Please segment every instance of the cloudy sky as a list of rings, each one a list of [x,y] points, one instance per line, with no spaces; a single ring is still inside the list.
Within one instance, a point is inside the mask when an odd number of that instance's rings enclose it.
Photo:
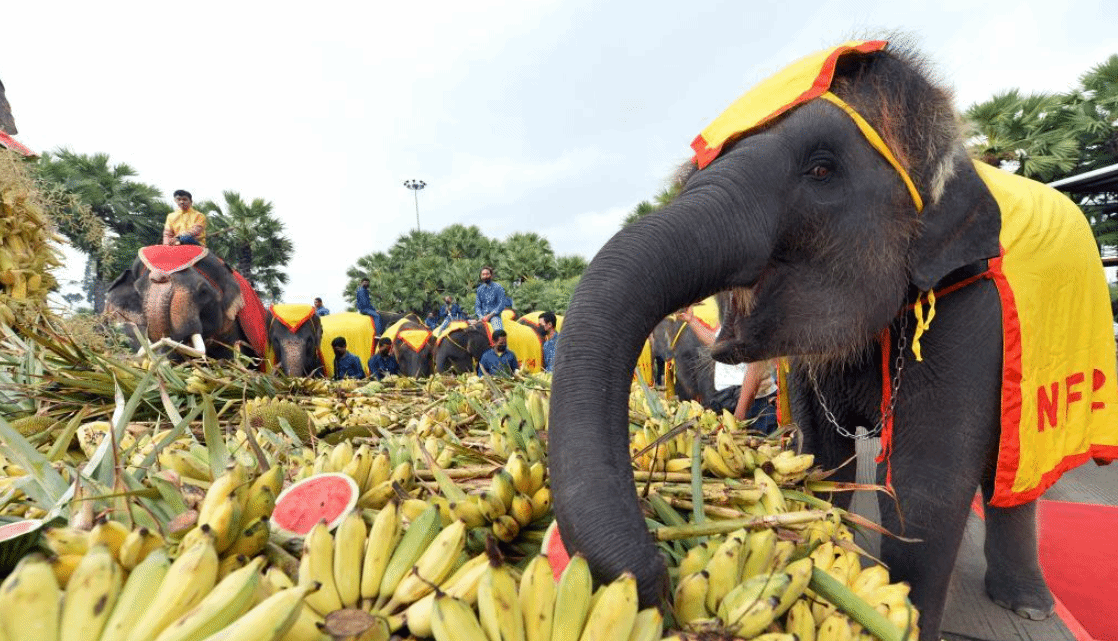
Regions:
[[[309,302],[316,294],[337,311],[343,308],[344,271],[364,254],[385,249],[416,225],[415,200],[402,181],[421,178],[428,186],[418,194],[420,228],[434,231],[455,223],[475,224],[490,238],[533,230],[549,239],[556,253],[592,257],[637,203],[658,193],[673,168],[689,156],[689,143],[705,125],[751,85],[800,56],[856,35],[903,30],[914,38],[964,108],[1001,90],[1061,91],[1117,50],[1118,5],[1111,0],[1062,2],[945,0],[934,2],[766,2],[702,0],[472,0],[468,2],[246,2],[241,0],[57,2],[6,2],[0,46],[0,70],[24,145],[45,152],[64,146],[81,153],[107,152],[114,163],[128,163],[167,196],[182,187],[199,199],[220,200],[223,189],[270,200],[296,246],[283,302]],[[74,256],[66,277],[81,277],[81,258]]]

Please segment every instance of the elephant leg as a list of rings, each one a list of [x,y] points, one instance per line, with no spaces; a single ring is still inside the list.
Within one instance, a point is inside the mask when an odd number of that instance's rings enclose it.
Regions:
[[[986,532],[984,549],[987,566],[985,581],[986,592],[995,603],[1027,619],[1042,620],[1054,613],[1054,599],[1045,581],[1040,565],[1037,538],[1036,501],[1015,507],[1002,508],[985,505],[985,518]],[[983,495],[988,503],[992,493],[992,483],[983,483]]]

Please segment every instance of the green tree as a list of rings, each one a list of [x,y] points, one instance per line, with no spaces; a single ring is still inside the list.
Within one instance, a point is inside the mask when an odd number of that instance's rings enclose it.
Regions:
[[[246,203],[237,191],[223,191],[223,206],[208,200],[200,203],[196,208],[207,213],[207,244],[212,251],[233,265],[257,291],[263,297],[270,301],[279,301],[289,277],[283,269],[291,259],[294,248],[292,240],[284,234],[284,223],[273,215],[274,204],[261,198],[254,198],[251,203]]]
[[[453,225],[438,232],[412,231],[402,236],[385,252],[377,252],[361,257],[347,271],[348,282],[344,295],[352,306],[356,288],[363,277],[370,278],[374,301],[378,309],[414,312],[422,316],[440,305],[445,295],[450,294],[468,313],[472,312],[478,275],[482,266],[492,265],[496,271],[495,280],[503,285],[521,313],[541,309],[537,305],[563,303],[564,310],[574,283],[587,264],[581,257],[556,257],[548,241],[535,233],[514,233],[503,242],[485,237],[476,226]],[[566,288],[566,296],[559,290],[551,291],[548,287]]]
[[[107,153],[84,155],[62,148],[51,154],[45,152],[38,162],[39,176],[46,189],[71,196],[70,203],[58,215],[59,232],[75,247],[87,255],[86,296],[97,314],[104,310],[104,298],[108,283],[133,262],[140,247],[161,242],[161,234],[166,213],[171,209],[160,197],[160,191],[153,186],[133,180],[138,173],[127,164],[111,164]]]

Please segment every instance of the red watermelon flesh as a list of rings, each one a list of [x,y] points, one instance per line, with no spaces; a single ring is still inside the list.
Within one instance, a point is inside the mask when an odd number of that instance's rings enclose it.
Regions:
[[[36,519],[28,519],[5,524],[0,527],[0,577],[6,576],[16,565],[23,556],[36,546],[39,536],[38,530],[42,527],[43,521]]]
[[[276,503],[270,521],[274,527],[298,536],[305,536],[315,524],[324,519],[332,530],[356,504],[358,493],[357,485],[348,475],[336,473],[324,473],[311,476],[291,486],[282,492]]]
[[[553,573],[554,579],[558,582],[562,574],[569,562],[570,558],[561,537],[557,526],[557,522],[553,521],[546,531],[542,547],[544,553],[546,554]]]

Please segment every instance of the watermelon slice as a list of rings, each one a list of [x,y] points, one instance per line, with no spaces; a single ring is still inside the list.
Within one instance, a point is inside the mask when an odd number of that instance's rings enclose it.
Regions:
[[[294,537],[305,537],[312,527],[321,520],[325,519],[332,531],[356,505],[360,493],[357,484],[349,475],[340,473],[321,473],[309,477],[292,485],[283,491],[277,499],[270,521],[275,531]]]
[[[7,576],[15,567],[21,558],[37,545],[39,538],[39,531],[44,522],[38,519],[28,519],[0,525],[0,577]]]
[[[542,553],[546,555],[552,570],[555,581],[558,582],[562,574],[569,562],[570,558],[560,535],[556,521],[552,521],[545,533],[541,546]]]

